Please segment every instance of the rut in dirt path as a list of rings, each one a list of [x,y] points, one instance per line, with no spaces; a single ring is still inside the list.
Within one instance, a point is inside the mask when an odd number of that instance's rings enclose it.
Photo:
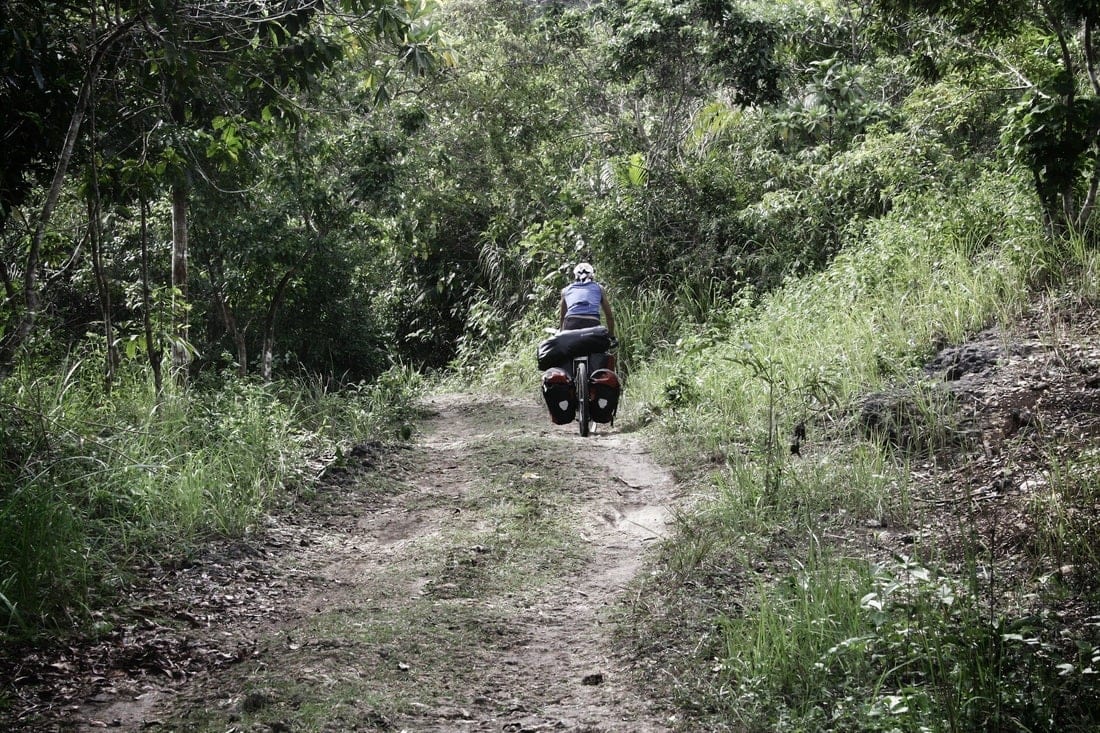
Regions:
[[[671,728],[639,690],[628,662],[613,643],[610,613],[620,603],[643,564],[646,548],[665,535],[676,490],[669,476],[654,463],[640,439],[602,426],[589,438],[580,438],[573,426],[552,427],[538,404],[522,400],[481,403],[466,396],[445,396],[432,399],[422,442],[428,453],[425,478],[430,489],[467,497],[502,474],[511,482],[518,473],[519,480],[563,486],[564,500],[556,508],[579,544],[580,559],[537,589],[512,591],[471,599],[508,616],[508,637],[484,661],[479,688],[466,690],[454,717],[445,721],[420,720],[424,730],[504,730],[663,731]],[[493,459],[479,466],[475,456],[487,445],[503,470],[495,469]],[[455,466],[456,477],[432,470],[434,466]],[[493,532],[485,532],[485,543],[492,543]]]
[[[615,644],[615,614],[630,611],[632,581],[643,568],[647,552],[667,531],[678,489],[653,460],[639,436],[600,426],[589,438],[580,438],[575,426],[552,426],[537,395],[524,399],[479,395],[441,395],[425,400],[425,417],[412,446],[391,450],[376,442],[357,447],[347,464],[333,467],[312,501],[270,521],[248,544],[241,562],[217,553],[161,580],[160,588],[188,587],[185,593],[159,599],[165,618],[197,618],[193,628],[170,632],[170,621],[159,622],[148,641],[132,640],[135,654],[142,644],[208,650],[222,661],[166,681],[138,672],[127,679],[115,669],[95,699],[80,706],[56,730],[195,731],[365,731],[659,733],[675,729],[673,716],[642,690],[632,662]],[[198,615],[190,603],[232,598],[221,613]]]

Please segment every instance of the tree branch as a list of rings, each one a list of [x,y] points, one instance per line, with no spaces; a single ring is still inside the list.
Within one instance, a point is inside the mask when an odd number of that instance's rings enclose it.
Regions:
[[[1097,69],[1095,48],[1093,44],[1093,30],[1091,17],[1086,17],[1084,24],[1084,50],[1085,64],[1094,95],[1100,96],[1100,76]],[[1091,218],[1096,202],[1098,190],[1100,186],[1100,169],[1095,166],[1086,197],[1078,216],[1076,224],[1079,231],[1083,231]],[[1097,148],[1100,130],[1093,129],[1093,149]]]
[[[1058,41],[1063,65],[1066,72],[1072,79],[1074,75],[1074,66],[1064,27],[1058,14],[1051,9],[1049,3],[1043,0],[1041,7],[1051,27],[1055,31]],[[1066,106],[1072,106],[1076,96],[1074,87],[1071,83],[1065,96]]]

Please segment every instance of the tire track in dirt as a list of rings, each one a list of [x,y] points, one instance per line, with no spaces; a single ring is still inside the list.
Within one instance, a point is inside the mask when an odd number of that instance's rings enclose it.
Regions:
[[[483,678],[490,682],[472,698],[473,707],[462,707],[460,717],[435,726],[427,721],[423,730],[485,731],[498,730],[532,731],[549,730],[658,732],[671,729],[638,688],[626,661],[613,644],[609,614],[642,566],[646,548],[665,534],[676,492],[669,475],[657,466],[638,437],[599,425],[591,437],[581,439],[574,426],[552,426],[536,401],[494,399],[487,402],[454,395],[435,398],[429,405],[436,413],[425,423],[423,444],[433,456],[425,470],[457,460],[473,446],[486,441],[506,442],[518,435],[535,436],[544,451],[530,461],[541,471],[562,472],[573,488],[575,529],[590,553],[582,566],[521,601],[528,607],[515,610],[509,629],[518,642],[496,658]],[[468,490],[477,477],[470,477],[458,491]],[[507,604],[507,597],[481,601]]]

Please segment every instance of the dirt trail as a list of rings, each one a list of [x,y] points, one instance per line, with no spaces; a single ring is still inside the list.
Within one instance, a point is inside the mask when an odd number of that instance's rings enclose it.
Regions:
[[[537,400],[446,394],[426,400],[426,418],[411,449],[389,452],[372,443],[357,448],[347,466],[332,469],[310,512],[274,521],[266,530],[264,564],[271,581],[254,595],[267,611],[261,618],[245,613],[223,615],[191,634],[192,643],[217,644],[240,660],[201,670],[176,683],[114,684],[115,693],[82,707],[65,729],[298,731],[303,730],[660,732],[673,729],[671,714],[647,697],[613,638],[613,613],[630,603],[630,582],[642,569],[647,548],[665,533],[678,492],[669,477],[651,458],[638,436],[601,426],[592,437],[580,439],[575,427],[552,427]]]
[[[524,601],[527,607],[514,618],[514,636],[520,642],[496,659],[487,677],[493,680],[494,696],[481,694],[468,719],[447,728],[459,730],[532,730],[651,731],[667,730],[640,694],[609,636],[606,612],[617,602],[642,564],[645,546],[665,533],[674,487],[637,439],[608,429],[582,440],[573,427],[552,427],[536,404],[509,403],[509,416],[502,420],[485,418],[500,412],[449,398],[436,400],[437,415],[429,422],[425,445],[443,462],[461,458],[470,443],[485,440],[503,440],[519,431],[538,436],[546,453],[532,460],[529,468],[567,473],[574,482],[576,528],[591,554],[582,565]],[[459,491],[469,490],[469,482],[461,481]]]

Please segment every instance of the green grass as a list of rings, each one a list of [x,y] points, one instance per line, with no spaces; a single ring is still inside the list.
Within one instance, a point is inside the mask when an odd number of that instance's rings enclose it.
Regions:
[[[752,614],[719,616],[722,642],[717,670],[720,685],[731,690],[730,706],[749,727],[798,720],[807,730],[831,717],[822,714],[831,701],[821,697],[821,689],[828,689],[833,679],[863,679],[870,670],[870,657],[858,654],[840,654],[841,650],[862,647],[864,630],[860,614],[860,588],[866,584],[867,569],[859,563],[837,558],[813,558],[792,573],[757,586]]]
[[[1092,584],[1100,571],[1100,520],[1095,509],[1100,498],[1100,452],[1093,449],[1071,457],[1050,456],[1050,466],[1031,495],[1029,508],[1036,531],[1030,542],[1030,551],[1038,558],[1046,558],[1052,572],[1068,575],[1086,587]]]
[[[84,359],[53,375],[16,375],[2,385],[0,408],[6,418],[0,433],[0,480],[6,488],[0,503],[0,635],[30,636],[79,623],[88,607],[110,602],[114,587],[134,563],[159,554],[183,553],[206,536],[241,534],[264,513],[310,481],[307,458],[340,451],[356,441],[396,437],[409,419],[417,382],[409,370],[392,370],[373,384],[329,394],[308,380],[269,385],[231,378],[212,387],[170,391],[157,400],[142,369],[135,365],[123,374],[109,395],[101,387],[96,359]]]
[[[1082,651],[1060,642],[1058,629],[1047,627],[1028,614],[990,616],[983,598],[969,594],[957,581],[905,558],[872,566],[861,560],[822,556],[759,589],[749,614],[720,618],[723,642],[719,668],[721,686],[728,691],[722,711],[750,729],[889,731],[1049,730],[1057,719],[1070,730],[1089,730],[1097,722],[1084,697],[1094,698],[1097,682],[1071,668]],[[1084,655],[1087,664],[1097,655],[1091,646]]]

